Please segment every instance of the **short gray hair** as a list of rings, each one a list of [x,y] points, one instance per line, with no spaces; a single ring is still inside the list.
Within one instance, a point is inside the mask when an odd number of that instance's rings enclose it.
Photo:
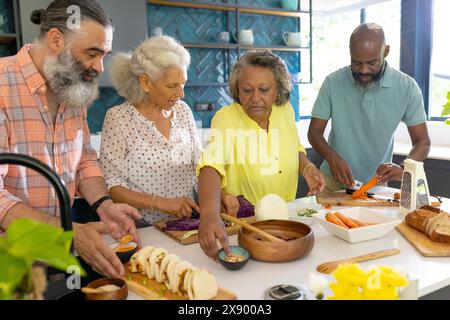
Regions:
[[[140,103],[146,100],[147,94],[142,89],[138,77],[143,74],[148,75],[152,81],[159,79],[167,69],[174,68],[187,72],[190,62],[190,55],[188,51],[172,37],[166,36],[157,36],[144,41],[131,53],[121,53],[117,54],[111,59],[109,70],[111,80],[113,85],[120,95],[124,97],[131,103]]]
[[[239,79],[242,68],[248,65],[271,69],[277,86],[278,93],[274,104],[279,106],[283,105],[289,101],[290,95],[292,88],[291,78],[284,60],[270,51],[265,49],[259,49],[257,50],[250,50],[241,57],[238,60],[234,66],[230,76],[229,85],[231,94],[234,101],[240,104],[239,93]]]

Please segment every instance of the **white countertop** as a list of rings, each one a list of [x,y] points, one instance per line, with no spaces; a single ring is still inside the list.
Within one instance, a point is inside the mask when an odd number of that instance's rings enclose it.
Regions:
[[[401,250],[400,254],[361,263],[362,268],[377,264],[389,265],[412,274],[419,279],[418,285],[420,297],[450,285],[450,257],[434,257],[430,258],[422,257],[395,229],[380,239],[351,244],[330,234],[315,221],[312,227],[315,238],[314,248],[308,256],[292,262],[282,263],[267,263],[256,261],[251,259],[244,268],[237,271],[230,271],[207,257],[201,249],[198,243],[190,245],[182,245],[152,227],[138,230],[143,244],[166,248],[170,252],[179,255],[181,259],[188,261],[197,267],[209,270],[216,278],[220,286],[235,293],[238,299],[262,300],[265,289],[278,284],[289,284],[301,287],[307,284],[309,272],[315,272],[316,266],[324,262],[347,258],[385,249],[396,248]],[[396,207],[380,208],[389,216],[402,216]],[[450,199],[445,199],[442,210],[450,211]],[[231,245],[237,244],[237,235],[228,237]],[[128,299],[139,299],[141,298],[130,291]],[[311,198],[296,199],[296,202],[309,202]],[[328,280],[332,282],[333,276],[327,275]]]

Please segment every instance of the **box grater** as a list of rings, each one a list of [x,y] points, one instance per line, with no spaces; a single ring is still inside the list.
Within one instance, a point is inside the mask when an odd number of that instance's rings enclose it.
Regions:
[[[423,162],[419,162],[411,159],[406,159],[404,162],[404,170],[402,176],[400,203],[400,211],[405,215],[424,205],[429,205],[430,203],[429,189],[424,169]]]

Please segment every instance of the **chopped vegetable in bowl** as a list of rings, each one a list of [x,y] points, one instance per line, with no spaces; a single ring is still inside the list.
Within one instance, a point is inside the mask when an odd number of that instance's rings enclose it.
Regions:
[[[300,217],[312,217],[312,215],[317,213],[319,211],[313,210],[315,209],[305,208],[297,208],[297,216]]]

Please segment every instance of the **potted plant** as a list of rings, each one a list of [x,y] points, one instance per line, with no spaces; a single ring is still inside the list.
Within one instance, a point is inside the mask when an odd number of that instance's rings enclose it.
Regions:
[[[80,265],[77,259],[70,254],[70,249],[73,236],[73,231],[65,231],[61,228],[52,226],[47,224],[29,219],[18,219],[10,225],[5,234],[0,237],[0,300],[21,299],[43,299],[43,294],[47,285],[45,270],[46,266],[50,266],[62,271],[66,271],[69,266],[77,266],[84,277],[85,272]]]

